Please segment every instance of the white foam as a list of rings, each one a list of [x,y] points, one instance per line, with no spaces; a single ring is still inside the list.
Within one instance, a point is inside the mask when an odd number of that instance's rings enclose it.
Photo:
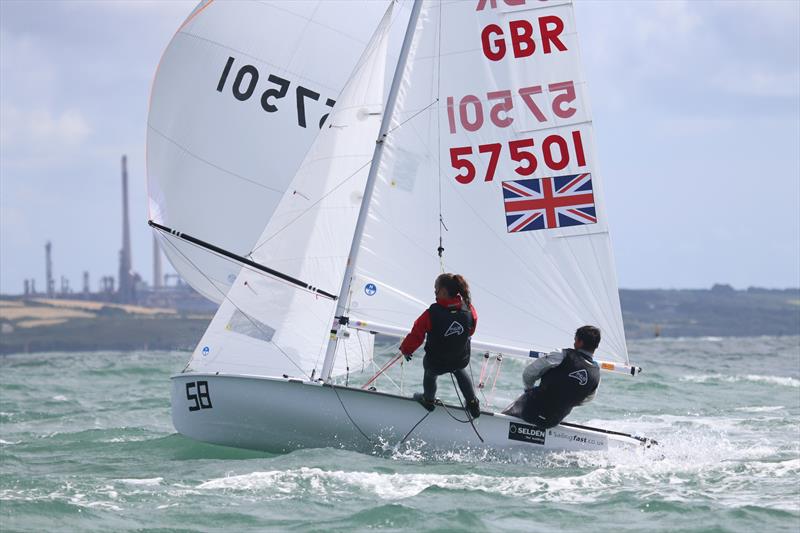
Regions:
[[[757,413],[760,412],[771,412],[778,411],[784,409],[784,406],[761,406],[743,407],[735,408],[736,411],[749,412]]]
[[[786,376],[768,376],[751,374],[745,375],[739,375],[733,376],[717,374],[704,374],[700,375],[688,375],[681,378],[681,381],[685,381],[697,383],[716,382],[738,382],[745,381],[766,383],[792,387],[800,387],[800,379]]]
[[[131,485],[148,486],[153,486],[160,485],[163,481],[163,477],[157,477],[153,478],[132,478],[118,479],[114,481],[122,483]]]
[[[296,470],[259,472],[213,479],[203,483],[197,488],[205,490],[267,491],[277,495],[297,495],[298,491],[311,493],[317,496],[337,495],[355,489],[367,492],[385,500],[398,500],[413,497],[430,488],[476,491],[518,497],[526,497],[534,501],[555,500],[559,501],[590,502],[610,483],[619,482],[619,474],[609,469],[598,469],[583,475],[555,477],[534,476],[512,477],[500,476],[496,477],[473,474],[431,474],[421,473],[409,474],[365,472],[327,471],[317,468],[304,467]]]

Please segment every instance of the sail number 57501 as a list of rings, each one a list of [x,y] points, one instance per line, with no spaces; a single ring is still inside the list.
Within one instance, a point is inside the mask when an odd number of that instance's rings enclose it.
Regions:
[[[255,66],[247,64],[238,68],[231,86],[231,92],[238,101],[245,101],[251,98],[255,92],[260,79],[264,80]],[[279,109],[278,100],[285,98],[288,94],[291,82],[286,79],[270,73],[266,80],[267,89],[262,92],[260,98],[261,108],[268,113],[276,113]],[[307,102],[319,101],[321,94],[302,85],[296,85],[294,90],[297,115],[297,125],[303,128],[307,128]],[[224,67],[216,88],[217,92],[223,92],[235,61],[234,57],[229,57]],[[325,106],[332,108],[336,101],[328,97],[325,101]],[[325,113],[319,120],[318,124],[320,129],[330,113]]]
[[[488,182],[493,180],[501,155],[506,152],[511,160],[519,164],[514,167],[514,172],[521,176],[531,176],[538,169],[540,160],[548,170],[559,171],[564,169],[573,161],[579,167],[587,166],[581,131],[575,130],[566,138],[558,134],[553,134],[546,137],[538,145],[533,137],[508,141],[508,144],[494,143],[484,144],[477,146],[477,153],[489,155],[483,180]],[[455,177],[456,181],[463,184],[471,183],[477,175],[476,166],[472,159],[476,151],[472,146],[450,147],[450,161],[453,168],[460,171]]]

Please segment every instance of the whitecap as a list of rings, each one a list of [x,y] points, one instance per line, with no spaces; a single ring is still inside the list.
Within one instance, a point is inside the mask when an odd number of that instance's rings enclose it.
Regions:
[[[601,468],[583,475],[557,477],[559,478],[533,476],[513,477],[497,477],[472,474],[392,474],[369,472],[326,471],[318,468],[305,467],[295,470],[259,472],[213,479],[198,485],[201,490],[272,491],[279,497],[289,495],[297,497],[309,492],[318,497],[346,493],[356,489],[370,493],[384,500],[398,500],[416,496],[429,488],[476,491],[518,497],[525,497],[533,501],[551,501],[592,502],[608,485],[620,482],[620,473],[610,469]]]
[[[142,485],[151,486],[160,485],[163,481],[163,477],[157,477],[153,478],[132,478],[118,479],[114,481],[131,485]]]
[[[749,412],[757,413],[760,412],[771,412],[778,411],[784,409],[784,406],[763,406],[741,407],[735,408],[736,411]]]
[[[786,376],[770,376],[750,374],[746,375],[739,375],[733,376],[717,374],[703,374],[699,375],[689,375],[681,377],[681,381],[685,381],[697,383],[718,382],[738,382],[745,381],[765,383],[793,387],[800,387],[800,379]]]

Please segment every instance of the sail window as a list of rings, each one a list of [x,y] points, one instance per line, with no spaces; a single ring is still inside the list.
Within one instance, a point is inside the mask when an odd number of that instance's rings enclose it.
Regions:
[[[228,330],[245,335],[252,338],[268,342],[271,341],[276,331],[275,329],[259,321],[253,317],[244,313],[237,309],[233,314],[226,327]]]

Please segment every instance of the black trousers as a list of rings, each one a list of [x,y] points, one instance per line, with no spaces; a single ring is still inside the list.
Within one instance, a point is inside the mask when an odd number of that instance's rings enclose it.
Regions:
[[[464,398],[465,402],[470,402],[476,398],[472,382],[466,368],[462,368],[451,372],[455,377],[462,394]],[[437,388],[437,377],[443,374],[438,374],[429,369],[425,369],[423,380],[423,394],[426,399],[431,401],[435,400]]]
[[[541,428],[550,428],[559,424],[571,411],[571,407],[563,407],[554,410],[552,405],[548,410],[541,403],[536,394],[537,390],[535,388],[526,391],[521,395],[509,406],[501,413],[516,417]]]

